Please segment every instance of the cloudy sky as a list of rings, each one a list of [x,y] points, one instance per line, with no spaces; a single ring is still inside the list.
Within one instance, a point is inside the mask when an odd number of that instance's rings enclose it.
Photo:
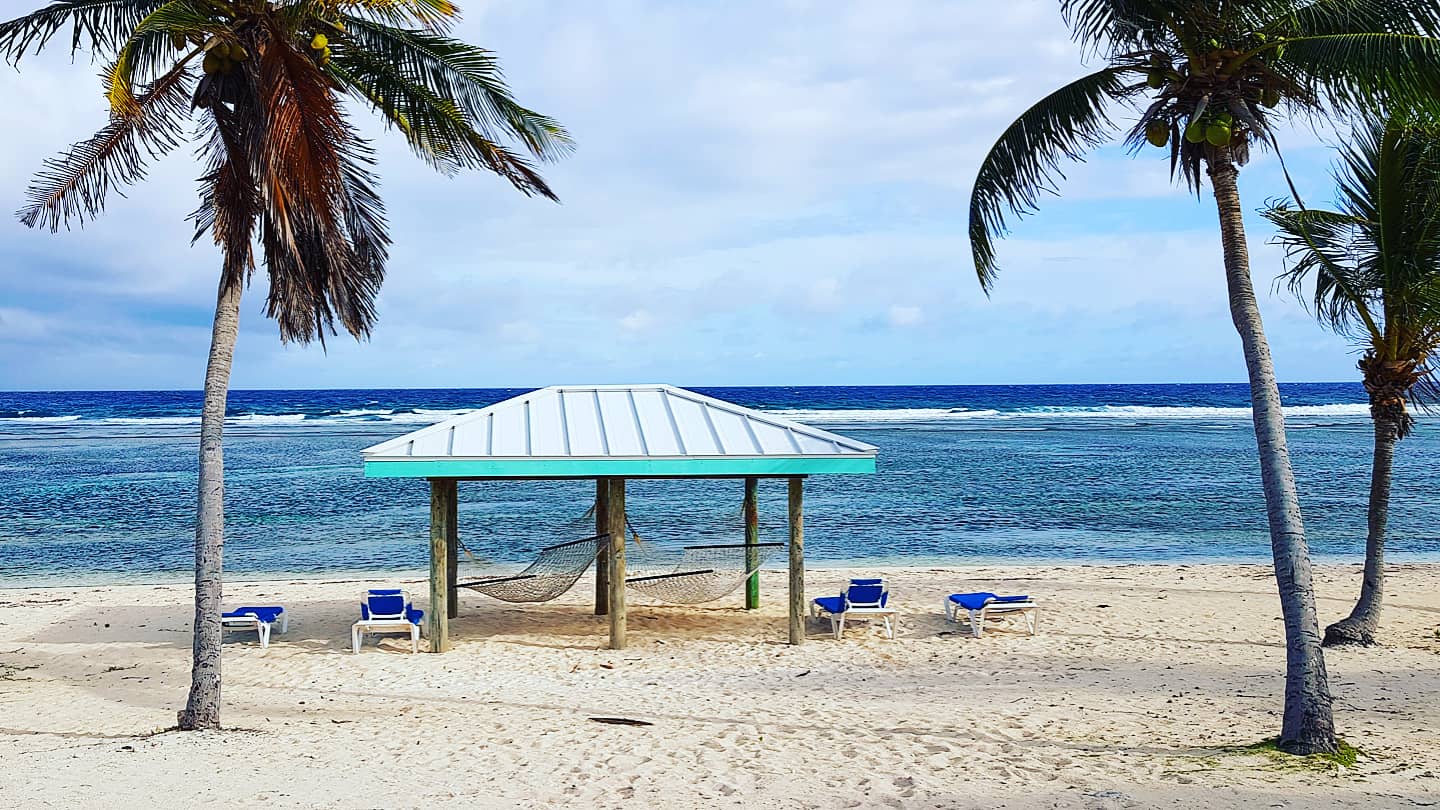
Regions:
[[[1072,171],[1063,191],[1000,246],[1003,277],[989,300],[976,285],[965,232],[968,194],[978,162],[1003,127],[1034,100],[1088,67],[1048,0],[741,0],[725,4],[651,0],[465,0],[460,36],[497,51],[520,100],[563,121],[579,142],[575,155],[547,171],[564,204],[525,199],[491,176],[439,177],[413,158],[400,140],[372,125],[396,242],[374,338],[363,344],[336,338],[328,348],[283,346],[262,312],[263,280],[247,293],[233,382],[239,388],[522,386],[567,382],[663,381],[697,385],[1241,381],[1245,370],[1227,313],[1213,202],[1170,185],[1159,149],[1133,158],[1117,147]],[[190,245],[185,217],[195,206],[194,157],[179,151],[86,228],[53,235],[0,221],[0,389],[199,388],[218,271],[214,248]],[[59,51],[0,72],[0,209],[18,209],[29,177],[44,159],[104,122],[98,67]],[[1261,301],[1280,377],[1292,381],[1352,379],[1354,357],[1284,295]],[[1282,263],[1254,209],[1285,190],[1274,159],[1259,157],[1243,174],[1257,287],[1268,290]],[[1320,137],[1300,130],[1288,137],[1286,156],[1311,203],[1328,198],[1330,153]],[[38,2],[3,1],[4,15]]]

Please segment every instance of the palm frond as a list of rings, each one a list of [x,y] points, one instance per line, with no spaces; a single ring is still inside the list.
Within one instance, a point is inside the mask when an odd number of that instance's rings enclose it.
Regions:
[[[389,25],[403,27],[416,25],[440,34],[448,33],[460,14],[459,8],[449,0],[342,0],[334,5],[341,10],[353,10],[367,14],[370,18]]]
[[[489,51],[454,39],[424,31],[402,29],[352,17],[347,19],[339,50],[342,63],[346,52],[352,48],[374,59],[390,63],[396,72],[441,98],[452,99],[485,139],[498,142],[507,136],[520,141],[533,154],[543,160],[557,159],[572,150],[573,142],[557,121],[519,105],[507,86],[495,55]]]
[[[1154,47],[1168,35],[1166,20],[1173,16],[1175,3],[1162,0],[1060,0],[1060,9],[1063,19],[1077,41],[1091,49],[1112,51]]]
[[[137,25],[149,14],[164,4],[167,0],[56,0],[47,6],[22,17],[0,23],[0,56],[12,64],[18,63],[27,51],[36,52],[44,48],[59,31],[68,25],[72,27],[71,52],[77,52],[83,47],[102,53],[111,53],[128,39]]]
[[[1018,216],[1036,211],[1041,193],[1055,190],[1056,183],[1064,178],[1061,161],[1082,161],[1085,153],[1110,139],[1118,129],[1109,116],[1111,106],[1126,99],[1125,76],[1133,71],[1127,67],[1108,67],[1067,84],[1030,107],[1006,130],[982,161],[971,195],[969,231],[974,261],[982,285],[988,292],[998,271],[993,241],[1007,232],[1006,210]]]
[[[103,210],[108,193],[117,186],[130,185],[144,178],[148,161],[169,152],[182,141],[190,110],[190,77],[186,64],[182,63],[147,87],[135,101],[135,112],[127,116],[116,116],[92,138],[76,144],[59,158],[48,160],[28,189],[26,206],[17,213],[21,222],[29,227],[48,227],[53,233],[74,218],[83,225],[87,216],[93,217]]]
[[[1287,2],[1286,8],[1264,27],[1269,37],[1308,37],[1382,32],[1433,36],[1440,31],[1440,6],[1432,0],[1313,0],[1301,3]]]
[[[1312,94],[1325,100],[1334,109],[1344,114],[1357,109],[1377,109],[1384,104],[1401,105],[1423,104],[1440,97],[1440,39],[1410,34],[1374,33],[1351,33],[1292,38],[1277,46],[1275,62],[1310,86]]]
[[[501,176],[523,193],[540,195],[553,200],[559,198],[528,160],[485,136],[476,127],[476,123],[452,100],[442,96],[402,73],[394,64],[359,50],[338,51],[329,66],[330,75],[359,98],[369,103],[403,134],[417,155],[439,171],[450,173],[463,169],[484,169]]]

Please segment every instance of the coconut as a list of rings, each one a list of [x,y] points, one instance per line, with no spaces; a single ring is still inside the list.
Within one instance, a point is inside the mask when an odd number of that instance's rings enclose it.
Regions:
[[[206,54],[203,60],[202,65],[203,72],[207,75],[213,75],[221,70],[223,60],[213,51]]]
[[[1165,84],[1165,76],[1158,72],[1150,72],[1147,77],[1147,85],[1153,89],[1161,89]]]
[[[1168,122],[1156,120],[1148,123],[1145,130],[1146,139],[1152,145],[1156,147],[1164,147],[1169,143],[1170,129]]]
[[[328,47],[328,37],[322,33],[316,33],[313,37],[310,43],[311,48],[318,51],[322,51]]]
[[[1277,88],[1271,87],[1265,87],[1262,92],[1260,103],[1266,108],[1274,108],[1280,101],[1280,92]]]
[[[228,48],[228,56],[233,61],[242,61],[247,58],[248,54],[245,48],[240,43],[236,42],[230,44]]]
[[[1185,137],[1188,143],[1197,144],[1206,141],[1206,126],[1203,121],[1196,119],[1191,122],[1185,129]]]
[[[1223,124],[1228,127],[1233,126],[1234,118],[1229,112],[1223,111],[1218,111],[1213,117],[1215,122],[1218,123]]]
[[[1211,146],[1220,147],[1224,146],[1230,142],[1232,135],[1232,130],[1230,126],[1216,122],[1209,125],[1205,131],[1205,138]]]
[[[173,48],[177,50],[182,50],[186,44],[186,39],[183,34],[177,33],[171,33],[170,41]]]

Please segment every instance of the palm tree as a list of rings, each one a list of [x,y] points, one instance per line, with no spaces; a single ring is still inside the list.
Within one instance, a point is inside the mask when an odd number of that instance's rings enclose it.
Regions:
[[[556,197],[525,155],[553,159],[569,149],[570,139],[557,123],[518,104],[507,89],[492,53],[448,36],[460,10],[448,0],[56,0],[40,10],[0,25],[0,52],[12,65],[43,48],[66,27],[72,55],[83,48],[107,63],[103,77],[111,114],[103,129],[47,163],[30,188],[21,222],[52,230],[99,214],[111,189],[143,179],[148,162],[184,143],[193,123],[205,163],[194,220],[197,240],[208,233],[221,250],[222,264],[204,392],[200,438],[192,682],[180,729],[216,728],[220,719],[220,618],[223,533],[223,421],[242,292],[260,260],[270,281],[265,313],[278,322],[281,340],[307,343],[336,334],[336,322],[357,339],[370,335],[390,242],[381,199],[376,190],[371,147],[351,125],[342,98],[377,111],[429,165],[446,174],[478,168],[497,173],[525,195]]]
[[[1357,128],[1343,152],[1336,176],[1340,194],[1339,211],[1317,211],[1282,203],[1270,206],[1263,214],[1278,227],[1277,242],[1285,247],[1290,264],[1287,274],[1292,291],[1302,297],[1304,285],[1313,281],[1312,305],[1323,325],[1351,338],[1364,353],[1358,364],[1370,402],[1374,439],[1364,574],[1360,597],[1348,617],[1326,628],[1324,644],[1374,644],[1381,611],[1384,547],[1395,444],[1411,432],[1413,421],[1406,404],[1415,390],[1434,396],[1438,387],[1430,359],[1440,345],[1440,120],[1411,113],[1376,118]]]
[[[1003,134],[982,163],[972,194],[969,227],[974,261],[983,287],[989,291],[997,277],[994,241],[1006,232],[1006,216],[1034,212],[1042,192],[1055,190],[1063,160],[1077,160],[1117,135],[1116,112],[1136,115],[1125,141],[1136,151],[1148,143],[1167,151],[1173,173],[1197,193],[1207,174],[1217,204],[1231,317],[1240,336],[1248,372],[1264,494],[1287,643],[1287,672],[1280,746],[1295,753],[1332,752],[1337,745],[1301,513],[1288,453],[1279,393],[1250,275],[1237,175],[1253,148],[1275,148],[1275,123],[1284,117],[1347,114],[1385,97],[1413,99],[1440,94],[1440,3],[1422,0],[1059,0],[1060,11],[1080,46],[1104,60],[1103,67],[1060,88],[1031,106]]]

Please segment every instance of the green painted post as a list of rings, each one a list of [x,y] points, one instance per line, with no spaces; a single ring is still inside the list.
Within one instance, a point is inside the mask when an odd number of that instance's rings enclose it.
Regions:
[[[744,482],[744,496],[743,507],[746,545],[753,548],[746,548],[746,566],[748,571],[753,571],[746,582],[745,595],[745,609],[750,610],[759,609],[759,572],[755,570],[758,564],[758,548],[754,548],[759,542],[758,507],[758,478],[747,477]]]
[[[609,608],[609,545],[603,545],[598,548],[595,564],[595,572],[594,616],[607,615]],[[605,535],[610,531],[609,512],[609,478],[596,478],[595,517],[595,535]]]

